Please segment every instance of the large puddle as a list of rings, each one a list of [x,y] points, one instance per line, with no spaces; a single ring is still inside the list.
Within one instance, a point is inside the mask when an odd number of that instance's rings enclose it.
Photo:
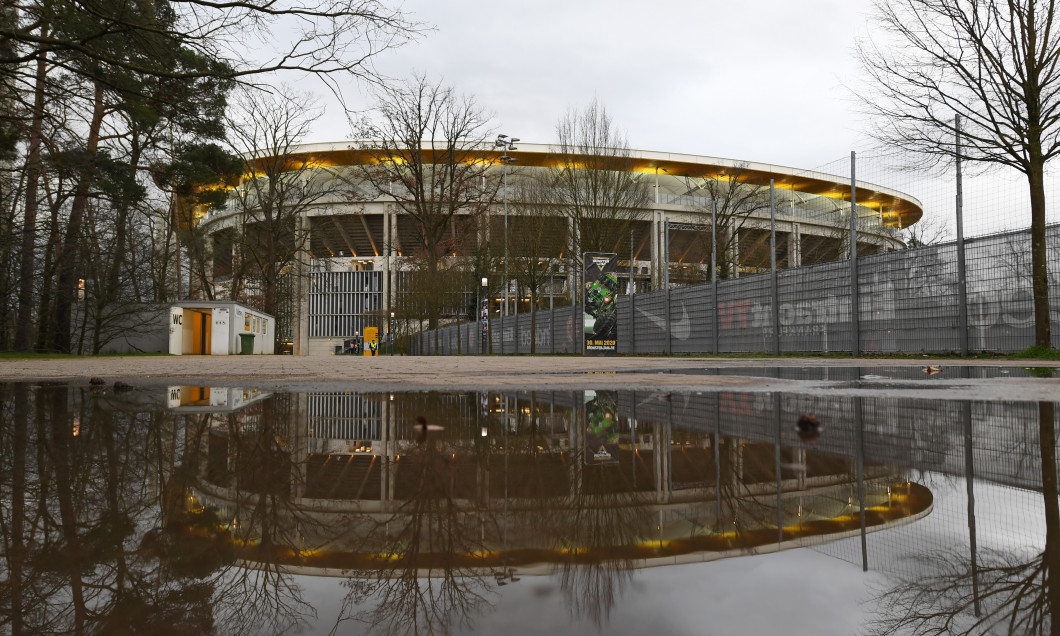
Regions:
[[[769,628],[786,633],[848,633],[862,629],[904,634],[939,625],[1009,633],[1050,633],[1060,582],[1049,577],[1060,565],[1054,403],[941,400],[791,393],[600,391],[358,393],[354,391],[271,393],[253,388],[172,386],[167,389],[11,384],[1,386],[0,455],[3,549],[1,624],[5,633],[378,633],[382,634],[511,633],[748,633]],[[906,379],[854,372],[851,383]]]

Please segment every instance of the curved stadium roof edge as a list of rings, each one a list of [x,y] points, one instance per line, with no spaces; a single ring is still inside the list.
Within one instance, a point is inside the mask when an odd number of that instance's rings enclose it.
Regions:
[[[848,201],[850,197],[850,179],[846,176],[770,164],[699,155],[639,150],[629,150],[629,158],[637,172],[680,178],[718,178],[739,173],[739,178],[749,183],[766,186],[771,178],[778,188]],[[881,185],[856,181],[857,203],[869,209],[882,210],[885,225],[906,227],[918,221],[923,213],[920,201],[909,195]],[[320,167],[354,165],[365,162],[374,147],[371,140],[301,144],[292,148],[289,154],[295,157],[305,157],[309,163]],[[508,153],[518,161],[518,165],[544,167],[550,165],[551,145],[519,142],[517,149]],[[485,148],[468,152],[480,154],[484,157],[499,156],[500,151],[487,144]],[[430,147],[423,147],[422,152],[431,152]]]

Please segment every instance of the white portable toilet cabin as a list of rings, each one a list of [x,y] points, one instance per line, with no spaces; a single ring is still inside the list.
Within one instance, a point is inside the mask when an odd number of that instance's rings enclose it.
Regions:
[[[169,353],[176,355],[230,355],[243,353],[243,341],[251,343],[251,354],[273,354],[275,350],[275,317],[231,301],[180,301],[170,306],[169,325]]]

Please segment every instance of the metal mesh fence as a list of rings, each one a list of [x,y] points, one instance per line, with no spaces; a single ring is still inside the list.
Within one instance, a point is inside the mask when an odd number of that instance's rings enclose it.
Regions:
[[[773,324],[779,322],[779,352],[854,352],[849,262],[836,262],[785,270],[778,273],[774,314],[770,273],[719,281],[716,304],[710,283],[619,297],[619,352],[642,354],[667,353],[697,354],[715,352],[713,325],[718,322],[718,351],[724,353],[777,352]],[[960,350],[960,321],[955,242],[859,257],[858,280],[859,352],[952,352]],[[967,242],[967,339],[970,352],[1015,352],[1034,344],[1034,315],[1027,254],[1028,232],[1013,232],[976,238]],[[530,315],[493,319],[494,353],[529,353]],[[1053,346],[1060,347],[1060,276],[1049,280]],[[581,317],[562,307],[555,314],[576,322],[567,329],[567,341],[556,346],[555,353],[577,353],[577,340],[570,335],[580,329]],[[1050,272],[1060,272],[1060,225],[1046,228]],[[548,333],[549,311],[538,312],[538,351],[544,352],[540,337]],[[438,353],[457,354],[455,344],[446,342]]]
[[[481,338],[480,323],[465,323],[447,326],[414,334],[409,340],[410,352],[414,355],[458,355],[462,354],[479,355],[490,353],[499,354],[528,354],[532,351],[538,354],[561,353],[580,353],[582,320],[580,306],[566,306],[550,310],[540,311],[533,315],[527,313],[490,319],[487,339]]]
[[[1023,176],[1004,170],[963,175],[962,242],[957,240],[956,179],[952,167],[948,172],[901,169],[914,162],[893,152],[840,158],[809,171],[796,171],[770,188],[741,182],[731,175],[728,190],[746,189],[757,207],[743,216],[716,206],[717,242],[701,226],[666,223],[664,232],[685,255],[697,253],[698,264],[670,254],[659,286],[653,291],[618,298],[619,353],[653,354],[873,352],[882,353],[1015,352],[1035,344],[1028,196]],[[1060,347],[1060,223],[1052,188],[1047,191],[1046,249],[1053,347]],[[529,353],[531,336],[528,315],[494,320],[494,353]],[[573,336],[569,349],[559,345],[554,352],[579,352],[578,338]],[[702,197],[694,204],[710,209],[711,201]],[[711,260],[717,262],[712,282],[709,270]],[[436,353],[458,353],[448,345]],[[580,325],[580,315],[569,316]]]

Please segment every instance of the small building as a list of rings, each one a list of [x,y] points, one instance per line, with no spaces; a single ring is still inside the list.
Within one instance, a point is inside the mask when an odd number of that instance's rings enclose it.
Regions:
[[[275,350],[275,317],[231,301],[181,301],[169,306],[169,353],[176,355],[229,355],[245,353],[262,354],[273,354]],[[243,351],[248,346],[250,351]]]
[[[226,413],[233,413],[242,409],[269,396],[270,393],[252,388],[228,387],[188,386],[168,386],[167,406],[171,412],[188,414],[199,413],[219,414]]]
[[[249,354],[275,354],[275,317],[232,301],[180,301],[169,304],[144,304],[123,307],[101,330],[99,353],[168,353],[176,355],[230,355],[242,353],[244,340],[249,345]],[[91,343],[97,336],[90,327],[86,327],[81,334],[82,353],[86,343]],[[78,314],[78,321],[87,322]]]

